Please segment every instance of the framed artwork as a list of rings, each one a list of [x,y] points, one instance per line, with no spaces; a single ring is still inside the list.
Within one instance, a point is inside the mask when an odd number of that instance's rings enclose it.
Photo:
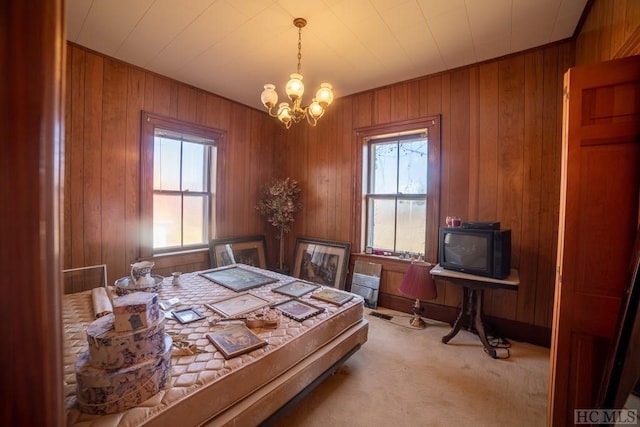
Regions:
[[[349,301],[353,298],[353,294],[336,290],[336,289],[323,288],[322,290],[313,293],[310,297],[337,305],[342,305]]]
[[[316,283],[321,285],[344,289],[350,254],[350,243],[304,238],[298,237],[296,242],[292,275],[303,280]]]
[[[295,320],[301,322],[324,311],[324,309],[297,299],[291,299],[272,305],[271,307],[280,311],[286,316]]]
[[[257,272],[242,268],[238,266],[231,266],[224,268],[209,270],[200,273],[198,274],[220,285],[237,292],[241,292],[253,288],[278,281],[277,280]]]
[[[177,310],[172,311],[173,316],[182,324],[188,323],[206,318],[200,311],[190,306],[189,308]]]
[[[226,317],[234,317],[257,310],[270,304],[270,301],[248,292],[240,294],[225,298],[205,304],[206,307]]]
[[[244,325],[233,325],[222,330],[206,334],[206,336],[212,343],[223,355],[225,359],[229,359],[267,345],[267,342],[261,338]]]
[[[263,235],[251,236],[234,238],[212,239],[209,246],[210,252],[210,260],[212,267],[222,267],[238,263],[266,269],[265,238]]]
[[[272,289],[272,291],[293,297],[297,298],[307,293],[316,289],[321,286],[315,284],[299,280],[294,281]]]

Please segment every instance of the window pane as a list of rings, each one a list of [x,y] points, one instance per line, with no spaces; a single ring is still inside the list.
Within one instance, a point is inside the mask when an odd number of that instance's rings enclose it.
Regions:
[[[394,250],[394,243],[395,237],[394,233],[395,223],[395,200],[389,200],[370,199],[369,206],[369,244],[373,247],[379,249]]]
[[[185,195],[184,200],[184,245],[189,245],[207,243],[205,221],[206,205],[206,197],[202,196]]]
[[[154,140],[154,189],[159,190],[171,190],[180,191],[180,141],[178,140],[156,136]]]
[[[396,141],[393,142],[372,144],[372,156],[370,193],[375,194],[393,194],[397,193],[397,175],[398,147]]]
[[[205,155],[207,146],[200,144],[185,142],[183,144],[183,174],[182,191],[193,191],[202,192],[206,190],[204,182],[206,158]]]
[[[400,143],[399,154],[399,181],[398,192],[402,194],[426,194],[427,184],[427,166],[428,162],[427,151],[427,143],[426,139],[418,139],[420,140],[404,141]]]
[[[181,245],[181,196],[177,195],[162,195],[154,194],[153,199],[153,248],[159,248],[172,247]]]
[[[426,222],[426,204],[424,200],[398,200],[397,223],[397,230],[396,251],[406,251],[419,253],[423,253],[425,248]]]

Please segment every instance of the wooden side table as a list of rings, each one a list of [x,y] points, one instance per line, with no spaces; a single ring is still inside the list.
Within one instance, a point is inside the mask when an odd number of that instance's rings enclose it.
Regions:
[[[504,279],[498,279],[474,275],[445,269],[438,264],[429,271],[434,279],[444,279],[454,284],[462,286],[463,290],[463,294],[460,312],[450,332],[442,338],[442,342],[446,344],[457,334],[465,323],[472,327],[479,337],[487,354],[494,358],[500,358],[496,350],[496,346],[491,344],[487,337],[485,327],[483,309],[483,293],[485,289],[504,289],[517,291],[519,286],[519,275],[517,270],[511,269],[510,275]]]

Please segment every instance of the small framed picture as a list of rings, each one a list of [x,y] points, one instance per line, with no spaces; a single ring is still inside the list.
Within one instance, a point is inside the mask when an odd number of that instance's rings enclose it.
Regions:
[[[233,325],[222,330],[206,334],[206,336],[221,353],[227,359],[229,359],[267,345],[267,342],[261,338],[244,325]]]
[[[173,316],[182,324],[188,323],[206,318],[200,311],[192,307],[183,309],[177,310],[172,311]]]
[[[208,303],[205,304],[206,307],[226,317],[234,317],[254,311],[268,305],[272,302],[249,292],[239,294],[231,296]]]
[[[294,281],[272,289],[273,292],[279,293],[293,297],[297,298],[303,295],[320,287],[321,286],[315,284],[299,280]]]
[[[272,305],[271,307],[280,311],[286,316],[295,320],[301,322],[324,311],[324,308],[318,307],[300,300],[294,299],[289,300]]]
[[[312,293],[311,297],[340,306],[352,299],[354,295],[349,293],[333,289],[323,288],[322,290]]]
[[[271,283],[275,282],[278,280],[257,272],[236,266],[229,266],[231,267],[221,268],[205,271],[198,274],[218,284],[234,291],[239,292]]]

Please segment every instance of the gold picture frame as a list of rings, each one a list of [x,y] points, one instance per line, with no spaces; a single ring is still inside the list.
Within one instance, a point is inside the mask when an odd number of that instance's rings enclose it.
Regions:
[[[229,359],[252,351],[267,345],[266,341],[262,339],[247,327],[244,325],[233,325],[222,330],[205,334],[208,340],[221,352],[225,359]]]
[[[328,288],[324,288],[320,290],[311,294],[311,297],[316,299],[334,304],[340,306],[353,299],[354,295],[346,292]]]

